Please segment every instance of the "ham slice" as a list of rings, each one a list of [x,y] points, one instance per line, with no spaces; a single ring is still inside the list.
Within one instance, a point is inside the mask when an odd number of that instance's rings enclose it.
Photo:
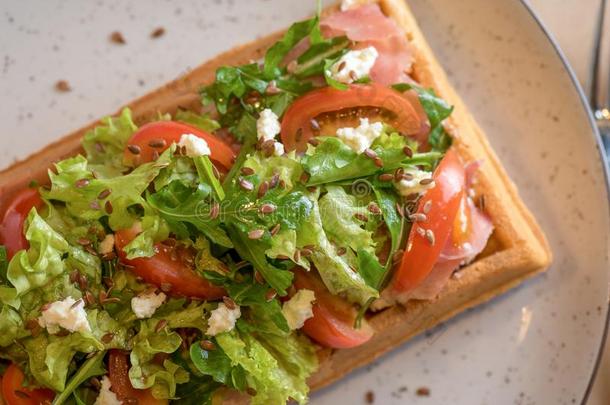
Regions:
[[[385,85],[389,85],[402,82],[413,82],[405,72],[410,71],[413,61],[413,50],[405,35],[394,21],[383,14],[378,4],[368,4],[356,8],[332,14],[321,21],[321,28],[324,36],[328,38],[345,34],[350,40],[357,42],[356,48],[362,48],[374,45],[379,54],[377,60],[370,73],[371,80]]]

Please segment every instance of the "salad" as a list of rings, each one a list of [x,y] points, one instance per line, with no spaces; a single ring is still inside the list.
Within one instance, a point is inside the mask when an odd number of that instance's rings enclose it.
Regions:
[[[318,369],[318,348],[344,349],[366,344],[376,333],[367,321],[371,311],[415,299],[433,299],[453,273],[483,250],[493,227],[470,189],[478,163],[464,163],[453,149],[443,122],[453,109],[430,90],[419,85],[411,67],[414,52],[401,30],[374,3],[295,23],[260,61],[217,69],[215,81],[201,89],[202,107],[196,111],[179,110],[173,114],[160,113],[157,120],[137,126],[127,108],[119,116],[106,118],[82,138],[83,153],[57,162],[49,171],[47,184],[32,184],[13,196],[0,222],[0,362],[2,396],[8,405],[53,404],[208,404],[235,395],[247,396],[253,404],[307,403],[307,378]]]

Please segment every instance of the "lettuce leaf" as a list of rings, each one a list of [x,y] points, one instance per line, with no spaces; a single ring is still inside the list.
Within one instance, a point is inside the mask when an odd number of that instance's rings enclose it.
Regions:
[[[64,390],[55,397],[53,401],[53,405],[60,405],[67,401],[72,394],[77,390],[79,386],[93,377],[106,374],[106,371],[104,367],[103,361],[106,351],[100,351],[92,357],[86,360],[71,377]]]
[[[0,347],[6,347],[11,345],[17,340],[27,336],[30,334],[25,328],[21,317],[18,312],[9,306],[3,304],[0,310]]]
[[[106,117],[101,120],[101,124],[86,133],[83,138],[82,145],[85,150],[90,169],[94,171],[99,175],[105,178],[109,178],[118,176],[125,172],[127,168],[123,164],[123,152],[131,135],[138,129],[133,121],[130,109],[124,108],[119,116],[115,117]]]
[[[130,243],[125,246],[124,250],[127,255],[127,259],[132,259],[146,257],[152,257],[155,253],[154,244],[166,240],[169,236],[169,228],[166,222],[160,217],[156,215],[146,215],[141,219],[142,228],[142,232],[135,237]]]
[[[292,229],[287,229],[280,232],[271,238],[270,246],[265,252],[268,257],[273,258],[277,258],[282,256],[287,257],[296,264],[309,270],[310,268],[310,263],[305,257],[299,256],[297,261],[295,261],[295,254],[298,248],[297,245],[297,232]]]
[[[220,128],[220,124],[215,120],[206,115],[198,114],[188,110],[179,109],[176,113],[174,117],[175,120],[194,126],[204,131],[208,132],[212,132]]]

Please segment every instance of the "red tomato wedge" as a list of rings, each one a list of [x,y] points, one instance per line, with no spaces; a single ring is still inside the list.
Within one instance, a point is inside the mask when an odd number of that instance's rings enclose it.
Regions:
[[[331,294],[317,275],[298,268],[295,272],[294,286],[297,290],[304,289],[312,290],[315,295],[315,302],[313,306],[313,317],[305,321],[303,328],[304,333],[323,346],[336,349],[356,347],[370,340],[373,335],[374,331],[363,318],[360,329],[353,327],[357,315],[357,311],[351,304],[339,297]]]
[[[404,134],[415,135],[421,132],[422,127],[421,118],[412,102],[399,92],[380,84],[365,84],[350,85],[347,90],[339,90],[332,87],[326,87],[312,91],[298,98],[287,110],[282,120],[281,131],[281,139],[287,151],[296,150],[302,152],[306,150],[308,140],[318,132],[312,124],[312,119],[327,113],[341,112],[330,118],[334,121],[333,129],[341,127],[354,126],[354,117],[359,115],[359,111],[368,109],[382,114],[382,120]],[[335,131],[324,131],[323,135],[334,135]],[[351,109],[357,109],[358,111],[346,111]]]
[[[126,162],[135,165],[147,162],[152,161],[155,153],[161,153],[173,143],[178,143],[183,134],[192,134],[206,141],[210,149],[211,153],[210,157],[214,162],[220,164],[226,171],[231,167],[235,159],[235,155],[231,147],[217,137],[200,129],[187,124],[173,121],[159,121],[146,124],[141,127],[133,134],[128,143],[129,146],[133,146],[140,153],[134,154],[128,146],[124,153],[124,158]]]
[[[37,189],[31,188],[27,188],[17,193],[9,204],[0,222],[0,243],[6,247],[9,259],[13,257],[16,252],[28,248],[28,244],[24,234],[23,225],[29,213],[34,206],[38,209],[43,207],[44,203],[39,194]]]
[[[153,397],[151,390],[145,390],[135,389],[130,382],[128,374],[129,370],[128,354],[119,350],[111,350],[109,354],[108,365],[108,374],[111,384],[111,389],[123,403],[131,403],[129,400],[135,399],[139,405],[158,405],[167,404],[168,400],[157,399]]]
[[[454,229],[455,219],[460,207],[465,187],[465,175],[464,166],[456,152],[450,149],[446,154],[434,173],[435,186],[426,192],[419,202],[417,212],[423,214],[425,204],[430,202],[431,206],[426,216],[426,221],[414,224],[408,238],[405,252],[399,267],[393,277],[390,287],[392,292],[399,294],[407,293],[420,285],[431,272]],[[432,233],[434,240],[432,244],[428,236],[422,235],[417,231],[418,227]]]
[[[175,247],[171,247],[162,243],[155,245],[156,254],[152,257],[148,258],[127,259],[123,248],[138,235],[134,229],[116,231],[115,239],[118,252],[122,262],[133,267],[131,270],[138,276],[142,277],[146,282],[169,290],[170,294],[207,300],[219,299],[227,294],[224,289],[213,284],[196,273],[185,256],[189,252],[178,252]]]
[[[22,371],[15,365],[11,364],[6,370],[2,378],[2,396],[8,405],[39,405],[51,402],[55,396],[55,394],[52,390],[46,389],[36,389],[32,390],[22,386],[25,378],[25,377]]]

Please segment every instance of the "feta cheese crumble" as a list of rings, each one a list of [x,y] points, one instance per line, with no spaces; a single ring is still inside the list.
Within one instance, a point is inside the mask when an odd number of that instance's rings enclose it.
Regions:
[[[207,143],[205,140],[193,134],[186,133],[182,135],[178,144],[179,147],[185,147],[186,155],[192,158],[201,156],[210,155],[211,152]]]
[[[305,289],[301,289],[289,300],[284,303],[282,308],[282,312],[291,330],[295,330],[303,327],[305,321],[313,316],[312,306],[315,299],[315,295],[313,291]]]
[[[342,83],[348,84],[368,76],[376,61],[378,54],[377,49],[369,45],[369,47],[357,50],[353,50],[348,52],[344,55],[334,64],[330,68],[332,78]]]
[[[394,184],[398,192],[402,196],[406,196],[417,193],[422,193],[429,189],[433,188],[435,185],[434,180],[426,184],[421,184],[421,181],[427,179],[432,179],[432,172],[428,172],[421,170],[408,170],[404,172],[406,175],[410,175],[410,179],[403,178],[398,182]]]
[[[162,291],[158,295],[153,291],[149,291],[151,292],[144,293],[132,298],[131,301],[131,307],[133,311],[137,318],[141,319],[148,318],[152,317],[156,310],[165,302],[166,296]]]
[[[39,325],[44,328],[51,334],[55,334],[59,332],[61,327],[71,332],[91,332],[91,328],[88,322],[87,314],[84,308],[84,303],[82,299],[77,301],[73,297],[68,297],[61,301],[56,301],[47,305],[38,319]]]
[[[284,146],[281,142],[275,142],[273,146],[273,155],[276,156],[280,156],[284,155],[285,151]]]
[[[105,237],[100,243],[98,249],[100,254],[104,255],[112,252],[114,248],[115,242],[115,238],[113,234],[109,234],[105,236]]]
[[[230,309],[223,303],[219,303],[218,307],[212,311],[208,323],[207,335],[214,336],[221,333],[231,331],[235,326],[236,321],[240,318],[241,314],[240,307],[236,306],[234,309]]]
[[[341,11],[345,11],[349,9],[353,8],[357,5],[359,5],[359,1],[357,0],[343,0],[341,3],[340,9]]]
[[[281,126],[278,117],[272,110],[267,108],[262,111],[261,112],[256,124],[257,128],[257,133],[258,139],[264,141],[273,140],[279,134],[281,130]]]
[[[339,128],[336,132],[336,136],[352,149],[358,153],[364,152],[373,142],[377,138],[383,133],[383,125],[381,122],[369,123],[369,118],[360,118],[360,125],[355,128]]]
[[[121,405],[122,403],[114,392],[111,391],[111,384],[110,379],[105,375],[101,381],[101,385],[100,392],[97,398],[94,403],[94,405]]]

